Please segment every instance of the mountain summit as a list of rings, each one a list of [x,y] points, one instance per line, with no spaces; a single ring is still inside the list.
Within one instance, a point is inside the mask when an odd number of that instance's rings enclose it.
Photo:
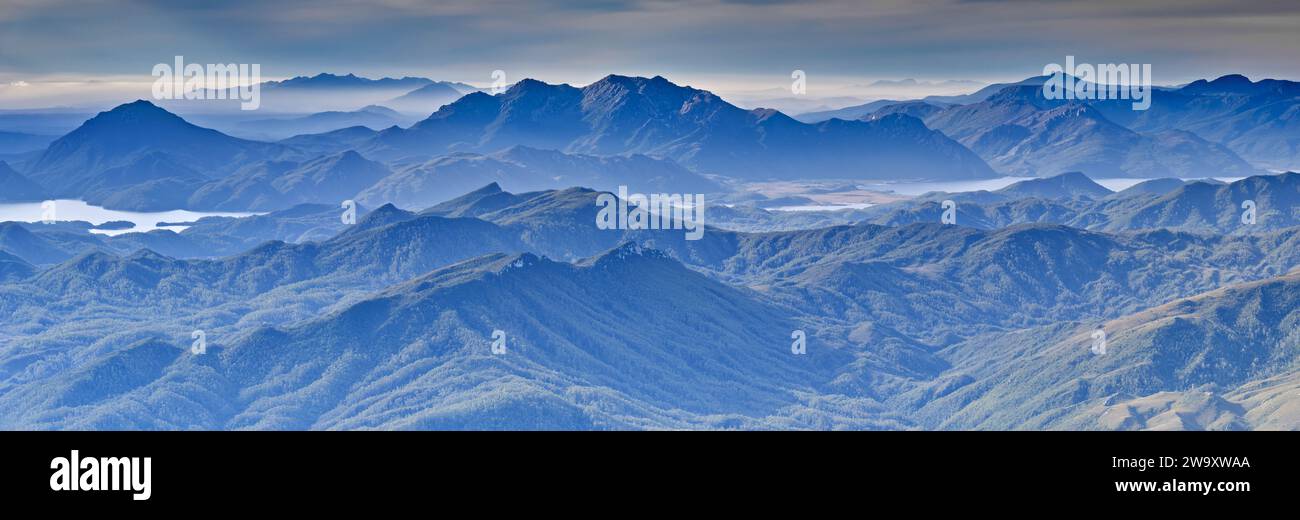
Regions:
[[[123,190],[151,190],[150,183],[164,182],[170,185],[164,192],[180,187],[191,188],[200,183],[204,177],[230,172],[244,163],[293,153],[283,146],[234,138],[217,131],[196,126],[148,101],[138,100],[98,114],[73,131],[53,142],[29,169],[31,179],[47,188],[54,197],[79,198],[100,202],[111,194],[120,197]]]

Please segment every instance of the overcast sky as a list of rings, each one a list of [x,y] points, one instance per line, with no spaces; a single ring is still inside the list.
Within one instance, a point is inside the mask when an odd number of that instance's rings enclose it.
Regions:
[[[455,0],[451,1],[237,0],[202,2],[139,0],[0,0],[0,82],[8,87],[53,80],[151,81],[150,68],[180,55],[199,63],[260,63],[265,77],[279,78],[328,72],[380,76],[414,75],[488,85],[492,69],[506,70],[511,81],[524,77],[582,85],[610,73],[665,76],[677,82],[717,89],[788,87],[792,69],[806,70],[810,94],[819,86],[887,78],[1014,80],[1040,73],[1044,64],[1063,61],[1067,53],[1086,63],[1152,63],[1156,84],[1171,84],[1229,73],[1300,80],[1300,1],[1129,0],[1125,1],[975,0],[801,1],[749,0],[622,1],[618,0]]]

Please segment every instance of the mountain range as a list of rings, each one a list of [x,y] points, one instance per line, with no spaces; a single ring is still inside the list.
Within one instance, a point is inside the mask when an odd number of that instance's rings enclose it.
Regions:
[[[121,222],[0,223],[0,429],[1297,429],[1300,347],[1300,174],[1260,172],[1269,162],[1288,163],[1293,82],[1225,77],[1157,91],[1149,114],[1108,102],[1045,101],[1032,84],[994,86],[966,96],[884,104],[859,117],[804,123],[772,110],[739,108],[710,93],[655,78],[611,76],[581,88],[523,80],[497,96],[469,88],[410,126],[354,127],[357,107],[255,123],[283,135],[321,120],[321,131],[263,143],[195,125],[145,100],[99,113],[37,154],[0,161],[0,201],[76,198],[114,209],[257,211],[248,217],[206,217],[169,229],[133,233]],[[631,192],[707,194],[702,235],[695,241],[680,229],[607,229],[597,224],[602,204],[623,186]],[[268,92],[337,97],[340,104],[382,95],[423,102],[461,87],[415,78],[377,80],[321,74],[267,85]],[[979,180],[1009,172],[1031,177],[996,190],[883,197],[840,211],[777,211],[868,191],[857,180]],[[1117,192],[1094,180],[1113,176],[1151,178]],[[204,331],[206,351],[191,350],[195,330]],[[356,219],[343,219],[343,200],[356,202]]]
[[[341,75],[322,73],[314,76],[300,76],[278,81],[265,81],[260,84],[261,110],[283,114],[307,114],[324,111],[355,111],[368,105],[383,105],[387,102],[418,89],[437,84],[463,89],[467,92],[474,89],[470,86],[457,83],[440,82],[420,77],[383,78],[373,79],[350,74]],[[238,113],[239,107],[238,96],[227,93],[225,98],[233,101],[213,101],[214,96],[202,101],[186,100],[168,101],[166,107],[182,112],[217,112]]]
[[[1253,176],[1230,183],[1160,179],[1141,184],[1114,194],[1079,173],[1073,172],[1050,178],[1024,181],[995,192],[975,192],[955,194],[936,193],[897,203],[875,206],[862,211],[867,221],[889,225],[936,221],[942,213],[942,200],[955,200],[957,221],[962,225],[991,229],[1026,223],[1056,223],[1084,229],[1115,231],[1149,229],[1168,229],[1200,233],[1245,234],[1276,231],[1300,225],[1300,173]],[[1244,220],[1247,201],[1253,202],[1255,218],[1252,224]]]
[[[582,88],[524,79],[502,94],[470,93],[409,128],[384,130],[359,151],[383,159],[435,156],[453,152],[490,153],[517,145],[595,155],[639,153],[673,160],[696,171],[745,178],[795,178],[820,177],[969,179],[994,176],[994,172],[971,152],[912,118],[902,116],[869,122],[836,120],[815,125],[801,123],[773,110],[743,110],[706,91],[676,85],[661,77],[639,78],[612,75]]]
[[[328,133],[323,142],[306,135],[275,143],[248,141],[196,126],[148,102],[138,101],[99,115],[52,144],[31,167],[31,183],[19,172],[0,170],[15,188],[8,196],[15,198],[46,194],[61,198],[79,198],[93,204],[123,210],[164,210],[173,209],[255,211],[282,209],[304,203],[337,203],[365,192],[365,203],[377,206],[393,201],[420,209],[496,180],[512,189],[535,190],[585,184],[611,190],[622,184],[648,190],[674,189],[683,192],[718,191],[718,185],[668,160],[635,155],[625,157],[576,155],[516,146],[489,156],[451,155],[391,171],[387,165],[367,159],[348,146],[336,146],[339,139],[365,141],[379,134],[364,128],[350,128]]]
[[[1200,235],[1166,230],[1106,233],[1041,223],[986,230],[934,222],[892,226],[865,224],[784,232],[746,233],[709,228],[701,241],[685,241],[678,231],[605,231],[593,227],[595,191],[577,189],[515,194],[491,185],[418,213],[380,206],[350,225],[298,243],[266,242],[225,258],[177,260],[150,251],[65,253],[72,231],[44,231],[38,223],[0,228],[1,310],[15,318],[0,326],[0,407],[7,427],[152,428],[1018,428],[1156,428],[1179,416],[1143,411],[1161,406],[1232,411],[1229,417],[1181,423],[1184,428],[1294,427],[1296,420],[1236,392],[1287,374],[1286,314],[1258,314],[1260,297],[1281,310],[1300,254],[1296,228],[1239,235]],[[243,219],[213,219],[193,237],[300,235],[300,221],[327,224],[332,210],[306,208],[254,217],[261,224],[241,230]],[[1111,197],[1073,175],[1010,187],[995,196],[1020,200],[1098,201]],[[1247,351],[1217,347],[1224,320],[1263,319],[1229,344],[1254,345]],[[1081,339],[1099,323],[1110,332],[1113,358],[1093,359]],[[193,327],[208,331],[209,355],[194,356],[182,350]],[[1029,363],[999,362],[1041,348],[1055,355]],[[806,331],[807,355],[791,353],[791,333]],[[1100,379],[1115,366],[1149,375]],[[493,331],[505,332],[505,354],[492,354]],[[1169,351],[1172,339],[1209,350]],[[99,239],[104,246],[133,243],[129,235]],[[1130,420],[1114,420],[1106,408],[1125,411]],[[66,348],[78,354],[58,363]]]
[[[1018,86],[1004,88],[981,102],[929,111],[924,117],[926,124],[963,143],[1001,172],[1022,176],[1045,176],[1073,170],[1082,171],[1096,178],[1123,177],[1173,177],[1246,176],[1258,171],[1226,147],[1205,140],[1192,132],[1170,129],[1142,134],[1110,121],[1096,108],[1084,102],[1064,103],[1043,99],[1041,87]]]
[[[392,201],[430,205],[494,179],[512,189],[531,190],[583,184],[609,190],[619,185],[697,192],[717,190],[717,185],[695,172],[716,170],[706,163],[739,165],[748,161],[753,170],[728,172],[748,178],[826,174],[829,168],[851,168],[862,176],[899,175],[921,178],[979,178],[994,174],[964,147],[926,128],[916,119],[901,115],[869,122],[831,122],[814,129],[772,111],[743,111],[706,92],[673,85],[662,79],[611,77],[583,89],[592,99],[565,109],[588,114],[566,124],[548,117],[545,126],[594,124],[604,136],[562,137],[565,131],[529,126],[524,107],[555,94],[575,102],[578,89],[525,80],[499,96],[474,92],[408,129],[391,127],[379,132],[359,126],[320,134],[298,136],[275,143],[244,140],[192,124],[147,101],[138,101],[101,113],[53,143],[22,173],[52,197],[81,199],[95,205],[124,210],[215,209],[250,211],[285,208],[299,203],[329,203],[375,186],[365,197],[373,206]],[[394,169],[395,177],[378,186],[376,174],[339,174],[348,181],[323,191],[324,182],[304,183],[276,179],[307,163],[350,152],[354,162],[376,158],[388,165],[367,164],[365,172]],[[473,132],[486,132],[475,146],[450,145],[441,153],[427,140],[456,140],[455,132],[437,127],[463,125],[477,105],[493,105],[499,114]],[[309,125],[314,118],[333,118],[335,114],[323,113],[303,119],[262,122],[266,125]],[[698,144],[665,141],[675,131],[698,135]],[[434,169],[445,185],[414,190]],[[688,107],[687,99],[697,99],[700,113],[676,112],[670,106]],[[453,169],[492,167],[492,176],[475,179],[478,173]],[[458,148],[477,150],[489,160],[454,154]],[[397,141],[413,155],[398,154],[385,145]],[[674,154],[689,162],[677,166]],[[384,115],[383,108],[363,112]],[[643,128],[627,134],[633,124]]]
[[[1039,151],[1044,139],[1039,132],[1027,132],[1041,112],[1073,105],[1086,105],[1093,110],[1074,108],[1073,113],[1057,115],[1072,118],[1071,125],[1079,133],[1073,138],[1137,142],[1127,146],[1141,148],[1115,168],[1122,172],[1165,168],[1176,172],[1199,168],[1241,172],[1242,164],[1233,154],[1258,169],[1291,170],[1300,164],[1296,114],[1300,112],[1300,82],[1269,79],[1254,81],[1235,73],[1212,80],[1198,80],[1180,87],[1154,87],[1151,92],[1151,107],[1146,110],[1132,110],[1130,100],[1043,100],[1040,91],[1046,76],[1032,77],[1016,83],[994,84],[966,96],[931,96],[919,101],[899,102],[883,100],[833,111],[803,114],[797,119],[812,123],[834,118],[855,119],[899,111],[901,105],[925,120],[928,125],[968,145],[1000,171],[1010,173],[1037,165],[1036,155],[1064,154],[1072,161],[1081,152]],[[1103,165],[1083,171],[1095,176],[1110,176]],[[917,107],[926,112],[947,111],[946,117],[915,113]],[[1196,154],[1190,157],[1170,156],[1184,151]],[[971,146],[980,137],[980,133],[987,142]],[[1077,127],[1092,125],[1095,130],[1083,131]],[[1068,135],[1056,139],[1069,143]],[[1145,159],[1152,152],[1158,160]],[[1153,176],[1145,172],[1134,176]]]
[[[714,193],[724,190],[718,184],[665,159],[656,159],[644,155],[616,156],[593,156],[515,146],[492,154],[456,153],[405,168],[377,182],[357,195],[357,201],[374,206],[390,202],[404,208],[423,209],[456,197],[490,182],[510,191],[523,192],[552,189],[558,185],[591,187],[598,190],[615,191],[622,185],[632,193]]]
[[[1223,145],[1259,167],[1275,170],[1292,170],[1299,164],[1296,115],[1300,108],[1300,82],[1271,79],[1252,81],[1244,76],[1233,74],[1210,80],[1198,80],[1176,89],[1157,89],[1152,94],[1152,107],[1145,111],[1122,110],[1123,105],[1116,100],[1092,101],[1093,105],[1110,119],[1136,131],[1146,133],[1176,130],[1191,132],[1211,142]]]
[[[351,197],[370,187],[366,202],[374,207],[391,201],[434,168],[446,179],[469,175],[447,173],[452,169],[487,161],[457,154],[495,155],[519,147],[563,152],[571,157],[495,166],[493,177],[448,184],[436,196],[408,195],[403,204],[430,205],[495,179],[511,190],[549,189],[575,185],[611,189],[592,173],[555,175],[555,166],[631,154],[674,163],[694,174],[719,175],[744,181],[832,177],[947,180],[984,178],[1004,174],[1044,177],[1076,170],[1093,177],[1244,177],[1260,172],[1233,150],[1248,151],[1226,134],[1212,134],[1226,145],[1201,137],[1210,127],[1199,122],[1294,106],[1297,89],[1292,82],[1225,77],[1152,93],[1171,102],[1135,116],[1111,101],[1065,102],[1044,99],[1032,80],[993,87],[976,102],[927,101],[887,104],[858,122],[833,119],[808,125],[771,110],[742,110],[705,91],[676,85],[663,78],[608,77],[581,88],[524,80],[497,96],[474,90],[406,129],[392,124],[402,116],[384,107],[245,123],[264,132],[287,134],[366,122],[380,129],[357,126],[297,136],[272,143],[239,139],[196,125],[142,100],[97,115],[15,170],[50,197],[75,198],[114,209],[143,210],[217,208],[240,210],[282,209],[298,203],[333,203],[339,193],[312,192],[319,184],[280,183],[309,188],[292,196],[266,186],[271,179],[311,160],[353,151],[401,176],[379,186],[366,174],[344,186]],[[468,86],[416,78],[372,80],[350,76],[323,75],[267,84],[267,90],[330,92],[336,89],[421,88],[460,92]],[[624,185],[637,176],[657,177],[664,173],[630,171],[613,175]],[[1285,161],[1251,153],[1254,163]],[[1283,142],[1290,131],[1284,124],[1276,129]],[[529,185],[522,179],[553,180]]]

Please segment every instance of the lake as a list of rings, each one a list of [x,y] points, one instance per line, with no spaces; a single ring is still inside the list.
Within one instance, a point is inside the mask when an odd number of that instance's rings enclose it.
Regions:
[[[158,222],[191,222],[204,217],[213,216],[244,217],[259,214],[244,212],[199,212],[183,210],[175,210],[159,212],[138,212],[113,210],[91,205],[79,200],[61,199],[54,201],[54,221],[83,221],[98,225],[113,221],[126,221],[134,223],[135,227],[129,229],[99,230],[91,230],[91,232],[111,236],[132,232],[146,232],[158,229],[166,229],[178,232],[183,231],[188,226],[158,226]],[[43,220],[43,202],[29,202],[25,203],[0,203],[0,221],[39,222]]]

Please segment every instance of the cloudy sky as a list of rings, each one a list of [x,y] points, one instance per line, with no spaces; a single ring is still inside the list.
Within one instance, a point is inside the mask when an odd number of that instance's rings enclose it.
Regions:
[[[966,79],[990,82],[1025,78],[1070,54],[1087,63],[1152,63],[1156,83],[1172,84],[1225,74],[1300,79],[1300,3],[1295,0],[1258,1],[1152,0],[1070,2],[1054,0],[887,0],[881,1],[673,0],[461,0],[441,1],[391,0],[225,0],[218,2],[138,0],[0,0],[0,105],[22,86],[112,85],[151,81],[151,67],[183,54],[190,63],[261,63],[264,77],[281,78],[327,72],[380,76],[414,75],[488,85],[493,69],[506,70],[511,81],[524,77],[583,85],[609,73],[665,76],[677,82],[719,90],[781,88],[789,85],[792,69],[806,70],[810,94],[822,87],[889,78]]]

